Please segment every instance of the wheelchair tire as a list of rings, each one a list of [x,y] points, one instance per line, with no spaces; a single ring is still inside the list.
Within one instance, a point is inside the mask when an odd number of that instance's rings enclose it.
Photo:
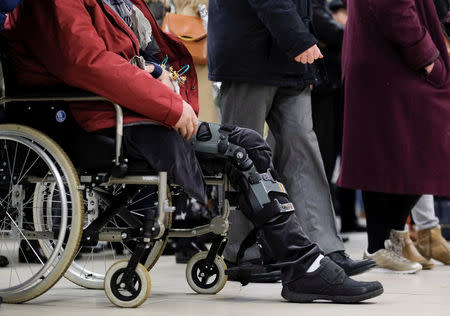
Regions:
[[[62,149],[49,137],[37,130],[25,126],[12,124],[0,125],[0,158],[2,165],[0,176],[0,189],[2,201],[10,203],[0,218],[0,253],[6,254],[10,261],[10,265],[0,271],[0,295],[5,303],[21,303],[32,299],[46,292],[63,276],[76,254],[82,233],[83,217],[83,207],[78,176],[70,160]],[[35,184],[43,181],[55,184],[60,195],[60,199],[53,202],[45,222],[53,224],[35,227],[34,213],[30,208],[34,199]],[[45,255],[39,246],[42,240],[52,244],[53,251]],[[5,272],[8,268],[10,272],[6,276]],[[17,254],[18,260],[13,259]]]
[[[115,251],[113,248],[111,243],[99,247],[99,253],[83,253],[79,254],[80,259],[75,259],[64,275],[66,279],[79,286],[89,289],[103,290],[105,282],[104,281],[107,270],[106,266],[121,259],[125,260],[131,256],[131,250],[127,255],[118,256],[111,253]],[[144,264],[143,264],[149,272],[156,263],[162,254],[167,243],[168,237],[166,234],[164,237],[156,241],[149,252]],[[36,197],[34,209],[36,213],[45,208],[42,201],[42,195],[35,194]],[[172,222],[172,213],[164,213],[163,223],[165,228],[170,230]],[[43,247],[45,253],[51,251],[51,247]],[[125,243],[117,242],[124,245],[124,248],[128,248]],[[46,194],[52,195],[51,190]],[[43,190],[36,186],[36,190]],[[100,262],[106,264],[97,264]],[[37,215],[35,218],[39,218]],[[83,249],[87,249],[85,246]]]
[[[209,264],[205,261],[208,255],[208,251],[203,251],[198,253],[191,258],[188,263],[186,269],[186,278],[189,285],[193,290],[199,294],[216,294],[220,292],[226,284],[228,277],[224,272],[228,269],[224,260],[219,256],[217,254],[213,264]]]
[[[121,278],[128,264],[128,260],[121,260],[112,265],[105,275],[105,294],[112,303],[117,306],[127,308],[134,308],[140,306],[149,297],[151,288],[151,281],[149,273],[145,267],[141,264],[137,265],[133,278],[135,287],[135,292],[133,293],[122,287]]]

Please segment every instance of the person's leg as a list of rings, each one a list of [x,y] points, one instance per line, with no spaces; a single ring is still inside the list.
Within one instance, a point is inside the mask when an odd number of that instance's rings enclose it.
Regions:
[[[434,203],[434,199],[432,195],[423,195],[414,207],[411,212],[412,217],[417,227],[418,231],[426,229],[430,229],[434,227],[439,227],[439,220],[435,214]]]
[[[313,129],[316,134],[322,159],[324,166],[327,179],[330,183],[332,178],[337,156],[336,134],[337,126],[335,101],[336,97],[335,94],[340,92],[338,91],[327,91],[329,92],[317,93],[313,92],[311,96],[312,106],[312,111]]]
[[[263,257],[267,263],[282,269],[283,290],[282,295],[285,299],[295,302],[309,302],[319,299],[324,299],[339,302],[358,302],[381,294],[384,290],[379,282],[357,282],[349,278],[341,268],[329,258],[324,258],[318,246],[310,241],[303,232],[286,192],[273,168],[270,149],[261,136],[254,131],[235,127],[228,127],[202,123],[195,139],[191,140],[194,148],[200,157],[206,155],[209,159],[226,158],[227,162],[224,170],[228,175],[231,183],[238,193],[240,210],[251,220],[257,229],[262,248]]]
[[[276,149],[274,161],[276,161],[275,168],[279,173],[296,208],[296,214],[306,234],[312,241],[317,242],[326,254],[344,250],[344,246],[337,232],[334,212],[329,187],[320,153],[316,136],[313,130],[310,92],[308,88],[302,89],[280,89],[275,97],[273,106],[269,113],[267,120],[276,142]]]
[[[336,190],[336,199],[340,209],[341,221],[341,232],[364,231],[366,230],[365,227],[360,226],[358,223],[355,211],[356,190],[351,189],[341,188],[337,187]]]
[[[450,246],[447,240],[443,237],[439,223],[439,219],[435,216],[434,201],[434,197],[430,195],[424,195],[419,201],[413,209],[412,214],[413,217],[418,229],[418,235],[417,250],[427,259],[432,258],[450,266]]]
[[[167,171],[168,175],[170,181],[182,187],[185,192],[191,197],[203,202],[206,198],[205,183],[203,178],[203,174],[194,152],[191,147],[189,142],[179,135],[175,130],[159,125],[138,125],[134,126],[129,126],[124,128],[124,149],[128,156],[128,158],[144,160],[155,170],[160,171]]]
[[[266,115],[271,106],[275,94],[276,88],[254,84],[231,82],[224,82],[221,87],[220,94],[221,104],[222,124],[228,124],[253,129],[262,135],[263,133]],[[234,263],[237,261],[237,254],[243,241],[254,228],[252,223],[240,212],[232,212],[229,219],[231,224],[228,236],[229,240],[226,248],[224,252],[224,258],[228,261]],[[260,249],[255,245],[247,250],[243,259],[245,261],[255,260],[260,258]]]
[[[283,282],[289,282],[306,272],[308,268],[320,253],[319,247],[307,238],[300,225],[293,214],[293,207],[289,200],[282,184],[276,180],[277,176],[272,164],[272,156],[270,148],[261,136],[253,130],[229,126],[221,126],[209,123],[201,123],[195,140],[190,140],[201,161],[205,156],[209,159],[226,158],[223,169],[228,175],[231,183],[239,194],[239,209],[258,229],[258,239],[262,246],[262,252],[265,263],[282,268],[283,272]],[[219,139],[219,146],[211,147],[210,144],[217,144]],[[222,151],[220,142],[224,147]]]
[[[373,253],[381,249],[384,249],[385,240],[389,239],[389,236],[392,229],[402,231],[406,223],[407,218],[415,204],[416,204],[420,196],[412,195],[401,195],[375,192],[363,191],[363,198],[367,221],[368,245],[368,252]]]

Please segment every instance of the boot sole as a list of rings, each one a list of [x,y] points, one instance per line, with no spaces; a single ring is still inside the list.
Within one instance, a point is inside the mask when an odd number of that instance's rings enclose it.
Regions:
[[[283,298],[291,302],[300,303],[310,303],[316,300],[326,300],[338,303],[356,303],[379,296],[384,292],[383,288],[378,289],[371,292],[365,293],[360,295],[352,296],[333,295],[311,294],[305,294],[301,293],[293,292],[284,287],[281,294]]]

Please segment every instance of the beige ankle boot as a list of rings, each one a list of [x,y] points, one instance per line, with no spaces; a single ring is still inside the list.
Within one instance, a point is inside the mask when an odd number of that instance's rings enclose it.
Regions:
[[[432,258],[441,262],[447,265],[450,265],[450,246],[448,242],[443,238],[441,231],[438,227],[433,227],[435,228],[420,230],[418,233],[418,238],[417,249],[424,257],[428,259]]]
[[[409,236],[409,231],[403,231],[391,230],[390,239],[394,247],[399,254],[413,262],[419,262],[423,267],[423,269],[431,269],[435,266],[433,263],[423,257],[417,249],[412,241]]]

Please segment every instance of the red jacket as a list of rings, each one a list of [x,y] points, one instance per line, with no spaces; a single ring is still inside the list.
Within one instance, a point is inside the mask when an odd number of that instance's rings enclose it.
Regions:
[[[170,126],[174,126],[182,114],[182,97],[198,114],[198,102],[197,79],[190,54],[182,43],[172,36],[161,31],[143,0],[132,0],[151,23],[154,37],[161,50],[160,61],[165,55],[169,55],[169,62],[176,70],[187,64],[191,65],[186,84],[181,87],[181,96],[176,94],[145,71],[128,63],[132,57],[139,54],[138,41],[134,34],[114,11],[100,0],[25,0],[7,19],[4,33],[7,38],[11,57],[19,85],[27,87],[69,85],[90,91],[119,104],[126,108],[124,120],[126,124],[148,119]],[[71,106],[74,117],[85,130],[92,131],[115,126],[115,113],[110,103],[78,103]]]

